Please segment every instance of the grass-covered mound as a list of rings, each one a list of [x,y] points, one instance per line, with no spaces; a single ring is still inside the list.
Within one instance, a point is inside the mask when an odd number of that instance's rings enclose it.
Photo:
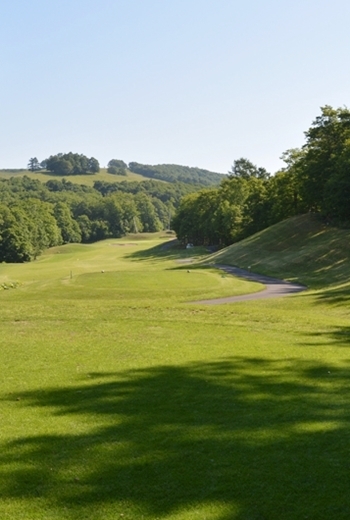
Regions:
[[[208,260],[212,262],[238,266],[256,272],[302,283],[314,288],[344,283],[349,280],[350,268],[350,230],[339,229],[326,224],[315,215],[310,213],[305,215],[294,217],[279,223],[240,242],[232,245],[210,256]]]

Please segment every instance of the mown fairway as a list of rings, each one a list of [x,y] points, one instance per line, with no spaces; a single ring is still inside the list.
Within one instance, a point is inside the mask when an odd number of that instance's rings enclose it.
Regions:
[[[0,284],[20,283],[16,289],[0,290],[1,313],[0,454],[0,519],[43,520],[74,519],[215,520],[348,519],[350,515],[349,453],[350,449],[350,363],[349,290],[346,284],[274,300],[207,306],[186,303],[193,300],[261,290],[260,286],[226,276],[212,268],[193,268],[177,261],[192,255],[199,257],[203,251],[159,249],[166,236],[148,237],[147,241],[131,237],[88,245],[70,245],[53,249],[33,263],[24,265],[0,265]]]

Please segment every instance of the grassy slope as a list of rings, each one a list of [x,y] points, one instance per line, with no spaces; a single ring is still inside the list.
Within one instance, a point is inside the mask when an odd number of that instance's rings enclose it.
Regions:
[[[210,261],[235,265],[246,269],[250,266],[252,271],[294,281],[298,281],[314,288],[329,285],[346,283],[349,279],[350,245],[350,231],[334,228],[324,224],[312,214],[308,214],[289,219],[273,226],[245,240],[216,253],[210,257]]]
[[[76,175],[63,177],[67,180],[73,183],[85,185],[89,186],[93,186],[93,183],[98,180],[112,183],[126,181],[143,181],[148,179],[136,173],[128,171],[128,175],[126,176],[115,175],[109,174],[105,168],[101,168],[99,173],[92,175]],[[62,179],[62,177],[40,172],[31,172],[27,170],[20,170],[16,171],[6,170],[0,170],[0,177],[7,178],[14,176],[22,176],[26,175],[30,178],[39,180],[42,182],[46,182],[51,179]]]
[[[0,517],[12,520],[116,520],[241,520],[348,519],[350,515],[348,464],[350,441],[349,289],[343,285],[341,298],[325,289],[279,299],[208,307],[185,303],[192,299],[254,290],[255,285],[223,275],[211,268],[178,268],[177,260],[204,254],[202,250],[161,250],[162,234],[141,242],[135,236],[91,245],[70,245],[50,250],[37,261],[26,265],[0,265],[0,280],[17,280],[22,284],[15,290],[0,291],[1,316],[0,359],[3,376],[0,380]],[[281,274],[283,261],[270,251],[269,274]],[[269,249],[278,248],[284,260],[288,249],[270,240]],[[313,278],[303,262],[299,276]],[[344,261],[343,276],[350,275],[349,263]],[[311,239],[318,243],[310,222]],[[273,257],[277,272],[272,271]]]

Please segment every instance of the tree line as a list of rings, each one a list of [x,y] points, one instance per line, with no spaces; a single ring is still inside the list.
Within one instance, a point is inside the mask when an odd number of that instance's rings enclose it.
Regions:
[[[136,162],[129,162],[129,170],[135,173],[151,178],[168,182],[176,182],[174,181],[185,183],[206,186],[219,185],[223,177],[222,174],[213,172],[195,167],[190,167],[171,164],[150,165],[140,164]]]
[[[25,262],[36,258],[45,249],[52,246],[73,242],[82,242],[87,243],[108,238],[118,238],[132,232],[154,232],[169,228],[171,219],[183,195],[195,190],[196,187],[178,183],[173,184],[148,181],[137,183],[120,182],[115,184],[96,181],[94,188],[73,183],[66,179],[51,179],[44,184],[37,180],[25,176],[0,179],[0,261],[9,262]]]
[[[29,159],[28,166],[28,170],[33,172],[43,170],[43,169],[48,171],[55,175],[61,176],[65,176],[87,174],[94,174],[99,172],[100,168],[98,160],[93,157],[89,158],[85,155],[70,152],[65,154],[61,153],[49,157],[41,162],[40,163],[36,157]]]
[[[346,108],[335,109],[329,106],[321,107],[321,113],[313,122],[310,128],[305,132],[306,142],[301,148],[287,150],[282,156],[286,166],[272,177],[264,168],[259,168],[243,157],[235,161],[227,178],[223,180],[218,188],[204,189],[183,198],[173,221],[173,227],[181,241],[197,244],[218,244],[226,246],[289,217],[310,211],[318,213],[321,217],[336,225],[350,226],[350,111]]]
[[[107,165],[107,172],[111,174],[126,176],[128,171],[136,173],[148,178],[160,180],[168,182],[178,182],[200,186],[205,186],[218,185],[221,181],[224,175],[212,172],[203,169],[171,164],[151,165],[146,165],[135,162],[131,162],[127,165],[123,160],[117,159],[111,159]],[[61,153],[52,156],[40,162],[36,157],[29,158],[28,167],[29,171],[36,172],[45,170],[54,175],[63,176],[94,174],[100,172],[100,165],[97,159],[93,157],[89,158],[85,155],[70,152],[65,154]]]
[[[31,260],[47,247],[68,242],[88,242],[113,237],[120,237],[130,232],[155,231],[168,228],[172,217],[172,227],[181,241],[197,244],[211,244],[228,245],[289,217],[310,211],[317,213],[332,224],[348,226],[350,221],[350,111],[346,108],[335,109],[326,105],[305,133],[306,142],[301,148],[287,150],[282,156],[286,166],[273,176],[244,157],[235,161],[227,176],[220,176],[220,184],[210,181],[203,189],[203,184],[187,182],[161,183],[156,181],[108,183],[96,180],[93,188],[74,184],[66,179],[51,179],[45,184],[26,178],[0,179],[0,261],[18,262]],[[152,167],[130,163],[131,167],[144,175],[148,172],[149,176],[175,174],[178,168],[178,180],[186,171],[174,165],[158,165],[152,175]],[[86,159],[70,152],[69,157],[77,172]],[[115,160],[109,167],[125,169],[126,163]],[[58,154],[63,161],[64,154]]]

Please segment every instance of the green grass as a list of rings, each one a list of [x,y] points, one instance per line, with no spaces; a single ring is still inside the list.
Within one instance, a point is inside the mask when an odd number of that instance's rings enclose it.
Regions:
[[[212,306],[191,304],[187,301],[252,291],[260,286],[225,275],[211,267],[178,262],[204,259],[205,251],[195,247],[193,251],[161,248],[167,236],[161,233],[139,241],[137,235],[90,245],[71,245],[54,248],[34,262],[26,265],[0,264],[0,281],[18,281],[18,288],[0,291],[1,312],[0,447],[0,518],[30,520],[87,519],[202,520],[349,519],[350,513],[348,458],[350,447],[349,290],[343,285],[333,285],[286,298]],[[282,271],[275,254],[276,269]]]
[[[73,183],[89,186],[93,186],[95,181],[103,181],[111,183],[126,181],[128,182],[135,181],[142,181],[147,180],[144,176],[128,171],[127,176],[109,174],[106,168],[101,168],[99,173],[92,175],[78,175],[66,176],[65,179]],[[6,178],[15,177],[17,176],[22,177],[25,175],[32,179],[37,179],[44,183],[52,179],[59,180],[64,178],[60,176],[53,175],[47,172],[31,172],[27,170],[0,170],[0,178]]]
[[[340,229],[324,224],[319,218],[312,214],[306,214],[286,220],[212,255],[207,261],[218,263],[225,263],[247,269],[249,265],[252,271],[303,283],[313,288],[346,283],[349,279],[350,243],[350,229]]]

